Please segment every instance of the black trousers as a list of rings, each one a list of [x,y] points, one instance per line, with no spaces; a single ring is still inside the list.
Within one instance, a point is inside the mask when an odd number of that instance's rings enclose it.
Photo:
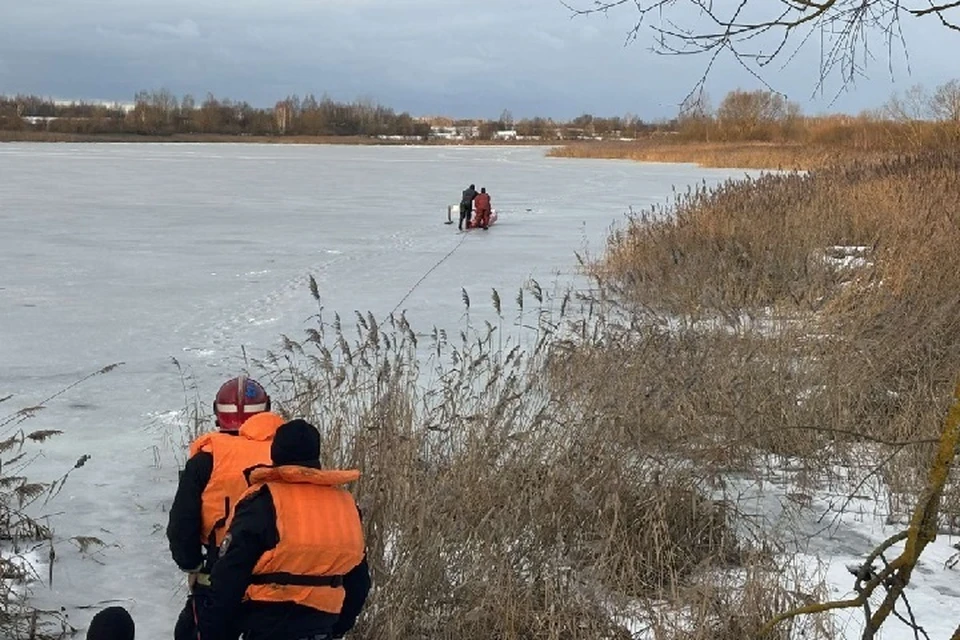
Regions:
[[[176,622],[174,632],[174,640],[198,640],[197,616],[203,615],[209,596],[205,587],[199,586],[188,596],[187,601]],[[229,637],[233,640],[239,639],[241,629],[237,628],[231,631]]]
[[[462,229],[463,225],[465,219],[468,225],[472,214],[472,203],[460,203],[460,216],[459,227]]]

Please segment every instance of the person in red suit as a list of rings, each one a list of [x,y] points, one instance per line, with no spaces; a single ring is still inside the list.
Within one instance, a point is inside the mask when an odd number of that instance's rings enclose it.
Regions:
[[[488,229],[490,215],[491,213],[491,203],[490,196],[486,191],[484,186],[474,200],[474,204],[476,211],[476,223],[474,226],[480,227],[484,229]]]

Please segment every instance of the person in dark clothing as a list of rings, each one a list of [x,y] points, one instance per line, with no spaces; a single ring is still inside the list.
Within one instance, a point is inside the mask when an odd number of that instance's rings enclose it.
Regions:
[[[461,231],[463,229],[464,221],[466,221],[467,228],[470,228],[470,221],[472,214],[473,204],[474,200],[478,195],[474,184],[470,184],[468,188],[462,192],[462,197],[460,207],[460,219],[458,227]]]
[[[223,640],[231,621],[237,619],[245,640],[303,640],[342,637],[353,628],[371,587],[359,508],[350,493],[338,486],[360,478],[357,470],[322,470],[319,463],[320,437],[316,428],[303,420],[293,420],[278,428],[271,447],[272,465],[258,465],[246,471],[250,487],[237,505],[218,560],[212,569],[209,605],[200,617],[200,637],[204,640]]]
[[[125,608],[118,606],[110,606],[98,612],[91,621],[86,634],[86,640],[135,640],[135,624],[129,613]]]
[[[223,383],[214,401],[214,413],[219,431],[203,434],[191,444],[190,455],[181,474],[177,490],[169,515],[167,534],[172,557],[180,569],[188,574],[189,595],[175,625],[174,640],[197,640],[198,601],[205,599],[209,584],[209,573],[218,555],[218,548],[226,532],[226,524],[231,508],[248,488],[243,470],[252,466],[269,462],[272,437],[284,420],[270,411],[270,398],[259,383],[245,376],[240,376]],[[240,634],[236,630],[231,640]]]

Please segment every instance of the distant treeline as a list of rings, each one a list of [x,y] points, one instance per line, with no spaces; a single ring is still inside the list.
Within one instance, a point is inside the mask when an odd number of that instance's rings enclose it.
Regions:
[[[566,123],[540,117],[515,121],[506,109],[497,120],[453,120],[445,118],[417,118],[370,101],[338,102],[328,98],[290,96],[270,108],[256,108],[245,102],[209,95],[199,104],[190,94],[180,98],[166,90],[138,92],[130,105],[79,102],[65,103],[32,95],[0,96],[0,131],[46,131],[68,134],[136,134],[154,136],[185,134],[206,134],[268,136],[380,136],[422,138],[452,136],[481,139],[516,136],[522,138],[567,139],[582,137],[632,137],[659,130],[670,130],[671,123],[646,123],[632,116],[605,118],[584,114]],[[504,131],[512,136],[497,135]]]
[[[705,94],[691,96],[672,119],[647,123],[635,116],[605,117],[584,114],[565,122],[541,117],[515,120],[507,109],[496,119],[456,120],[444,117],[418,118],[370,101],[338,102],[328,98],[290,96],[265,109],[209,94],[199,105],[190,94],[179,98],[168,90],[140,91],[129,104],[65,103],[35,96],[0,97],[0,131],[39,131],[70,135],[110,135],[179,136],[194,134],[212,136],[301,136],[470,140],[510,139],[573,140],[631,140],[665,133],[673,141],[726,142],[782,142],[884,148],[914,145],[954,143],[960,138],[960,81],[952,80],[929,92],[917,85],[902,95],[895,94],[881,107],[855,115],[804,116],[799,105],[774,92],[734,90],[725,95],[714,110]]]
[[[726,94],[715,109],[711,107],[709,97],[703,94],[690,98],[681,108],[678,119],[674,125],[679,141],[716,142],[761,142],[854,147],[862,149],[903,149],[926,146],[956,145],[960,138],[960,80],[951,80],[928,91],[918,84],[902,94],[894,93],[887,102],[877,108],[863,111],[856,115],[837,114],[813,116],[804,116],[799,105],[774,92],[761,90],[748,91],[734,90]]]
[[[218,98],[211,94],[199,104],[189,95],[180,98],[165,90],[137,93],[133,104],[128,106],[79,102],[66,104],[35,96],[0,97],[0,130],[41,130],[62,133],[95,134],[137,134],[155,136],[182,134],[212,134],[257,136],[290,134],[336,136],[389,135],[422,136],[429,134],[429,125],[417,121],[407,113],[398,114],[386,107],[364,102],[345,104],[326,99],[318,101],[311,96],[303,99],[292,98],[279,103],[275,109],[255,108],[248,103]]]

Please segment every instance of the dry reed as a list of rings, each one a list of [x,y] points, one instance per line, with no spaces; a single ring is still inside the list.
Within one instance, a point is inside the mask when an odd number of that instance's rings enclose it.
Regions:
[[[32,590],[37,583],[52,583],[54,576],[53,562],[55,555],[53,532],[36,510],[59,494],[74,471],[84,466],[90,455],[81,455],[70,469],[53,481],[35,481],[28,476],[31,464],[41,452],[42,443],[63,433],[54,429],[37,429],[30,431],[23,428],[55,399],[90,378],[108,373],[119,365],[114,363],[86,376],[31,406],[14,410],[0,418],[0,496],[0,636],[14,640],[45,640],[65,637],[74,631],[60,611],[39,611],[29,604]],[[42,576],[32,559],[39,556],[48,559],[47,572]],[[11,401],[12,396],[0,397],[0,404]]]
[[[303,342],[284,337],[283,348],[257,363],[258,375],[284,391],[281,413],[306,417],[322,431],[324,464],[360,468],[364,475],[355,490],[365,518],[375,589],[358,633],[368,638],[626,638],[643,625],[668,638],[673,624],[653,602],[681,610],[695,629],[726,628],[720,635],[701,634],[696,637],[732,637],[732,629],[759,628],[771,604],[789,596],[780,587],[761,533],[745,536],[737,498],[724,491],[721,474],[736,452],[720,463],[688,454],[688,447],[708,444],[706,440],[664,436],[685,416],[670,416],[669,381],[663,383],[660,412],[651,415],[641,387],[645,376],[672,357],[646,361],[644,372],[607,368],[601,372],[587,360],[601,343],[646,341],[650,352],[660,352],[674,337],[653,332],[641,337],[618,330],[607,304],[570,294],[549,296],[534,281],[517,296],[517,318],[505,319],[499,293],[493,294],[497,323],[466,324],[459,335],[418,335],[401,315],[379,322],[368,313],[345,321],[320,315]],[[722,605],[701,606],[704,591],[763,589],[775,600],[720,598]],[[692,343],[674,349],[676,371],[691,355]],[[712,417],[685,430],[713,429]],[[607,382],[601,394],[586,385]],[[626,621],[621,612],[632,608],[638,613]]]
[[[891,159],[899,154],[956,148],[960,138],[960,129],[955,122],[899,121],[860,117],[833,116],[818,118],[803,118],[786,129],[784,123],[772,122],[758,139],[743,139],[713,120],[683,124],[675,134],[647,137],[632,141],[591,141],[577,142],[551,149],[548,155],[559,157],[623,159],[651,162],[693,163],[708,167],[781,170],[788,171],[818,169],[851,162],[876,162]]]
[[[656,211],[634,216],[629,225],[612,236],[610,254],[592,268],[634,308],[657,310],[694,327],[710,321],[730,328],[726,333],[706,332],[700,353],[709,353],[732,334],[748,350],[752,364],[733,359],[732,365],[745,377],[755,368],[770,370],[750,377],[751,400],[767,430],[803,430],[809,448],[836,439],[878,443],[895,453],[895,463],[883,467],[896,493],[911,497],[925,468],[960,362],[960,270],[949,268],[949,256],[960,239],[960,152],[944,151],[820,170],[808,174],[765,175],[759,179],[728,183],[715,191],[695,190],[678,197],[675,218]],[[946,502],[956,509],[957,497],[951,495]]]

